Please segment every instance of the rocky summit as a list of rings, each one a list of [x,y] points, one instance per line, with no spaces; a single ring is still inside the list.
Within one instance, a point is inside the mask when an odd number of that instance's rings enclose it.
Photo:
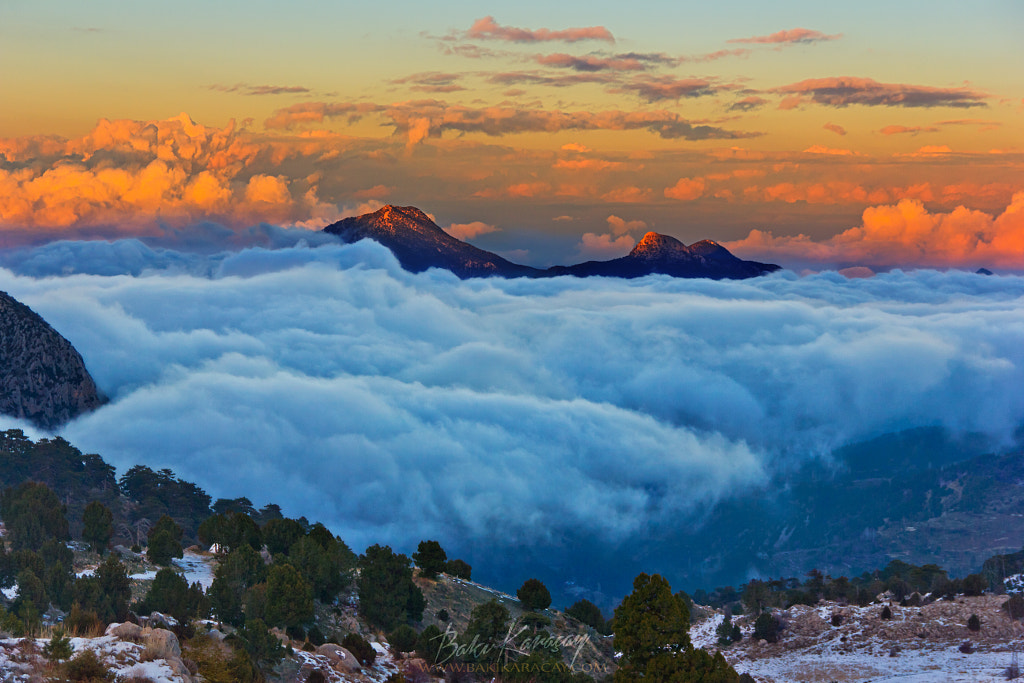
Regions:
[[[567,275],[581,277],[596,276],[632,278],[655,274],[689,278],[738,279],[758,276],[778,270],[780,266],[739,259],[715,241],[703,240],[687,246],[676,238],[652,232],[647,233],[629,255],[607,261],[593,261],[567,266],[556,266],[543,270],[511,262],[495,254],[475,247],[448,234],[418,208],[388,205],[372,213],[344,219],[323,229],[349,243],[364,239],[372,239],[389,248],[406,271],[420,272],[433,267],[449,270],[461,278],[498,276],[505,277],[550,277]]]
[[[68,340],[63,337],[36,313],[4,292],[0,292],[0,413],[25,419],[45,429],[53,429],[75,417],[98,407],[103,402],[81,356]]]

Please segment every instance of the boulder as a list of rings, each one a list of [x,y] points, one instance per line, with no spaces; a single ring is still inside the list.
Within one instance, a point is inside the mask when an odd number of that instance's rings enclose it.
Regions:
[[[331,662],[334,669],[342,673],[353,673],[361,671],[361,665],[355,656],[345,648],[339,645],[332,643],[328,643],[318,647],[315,651],[317,655],[321,655],[327,657]]]

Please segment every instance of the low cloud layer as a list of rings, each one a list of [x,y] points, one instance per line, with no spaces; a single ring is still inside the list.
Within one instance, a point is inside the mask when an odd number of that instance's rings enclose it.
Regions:
[[[1024,312],[1024,279],[938,272],[890,273],[855,282],[833,272],[804,278],[785,273],[753,281],[719,282],[654,277],[635,281],[588,279],[458,281],[447,273],[408,274],[376,243],[249,249],[208,257],[151,249],[130,242],[70,243],[6,259],[11,268],[40,276],[73,266],[83,271],[142,275],[33,277],[0,269],[0,287],[37,310],[79,349],[111,404],[66,426],[62,435],[85,450],[100,453],[121,470],[138,463],[170,468],[218,496],[247,495],[259,504],[275,500],[290,514],[325,520],[357,549],[381,540],[409,550],[421,538],[438,538],[460,550],[587,537],[603,547],[690,520],[722,497],[744,493],[780,466],[825,455],[836,446],[901,428],[938,424],[960,433],[981,432],[995,446],[1011,444],[1024,416]]]

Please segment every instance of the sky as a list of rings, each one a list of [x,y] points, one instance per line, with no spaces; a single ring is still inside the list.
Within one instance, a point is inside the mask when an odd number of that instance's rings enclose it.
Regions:
[[[1020,271],[1024,262],[1024,86],[1019,76],[1024,9],[1014,0],[951,2],[772,3],[726,2],[565,3],[253,2],[4,1],[0,3],[0,247],[15,247],[59,240],[176,237],[183,243],[214,225],[225,228],[224,240],[262,224],[311,230],[388,203],[419,206],[451,233],[519,262],[540,266],[624,255],[648,229],[691,241],[714,238],[739,254],[796,269],[927,267]]]

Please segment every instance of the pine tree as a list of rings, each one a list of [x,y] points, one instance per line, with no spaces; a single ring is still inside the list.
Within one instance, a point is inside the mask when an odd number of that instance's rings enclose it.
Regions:
[[[99,501],[92,501],[85,507],[83,515],[83,523],[84,527],[82,535],[83,539],[91,545],[94,552],[102,554],[109,543],[113,533],[113,516],[110,510]]]

